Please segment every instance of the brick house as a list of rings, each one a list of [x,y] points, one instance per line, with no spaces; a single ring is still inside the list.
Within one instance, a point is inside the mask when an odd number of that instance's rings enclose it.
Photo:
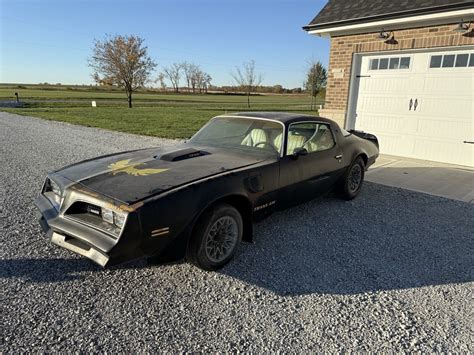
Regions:
[[[337,120],[344,128],[363,130],[378,135],[382,153],[469,166],[474,167],[474,0],[419,0],[384,2],[377,0],[330,0],[305,29],[311,35],[329,38],[331,42],[325,109],[320,110],[320,115]]]

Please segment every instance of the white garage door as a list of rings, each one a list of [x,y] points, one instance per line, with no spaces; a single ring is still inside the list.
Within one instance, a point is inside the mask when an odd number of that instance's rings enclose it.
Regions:
[[[375,134],[379,138],[381,153],[470,166],[474,165],[474,49],[470,48],[466,50],[415,52],[400,52],[392,55],[376,54],[364,56],[359,61],[360,67],[352,95],[355,95],[355,114],[350,124],[357,129]]]

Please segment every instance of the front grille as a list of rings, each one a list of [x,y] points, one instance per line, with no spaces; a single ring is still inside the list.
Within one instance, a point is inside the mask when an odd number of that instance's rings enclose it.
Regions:
[[[78,221],[91,226],[97,229],[107,232],[115,237],[118,237],[120,233],[120,228],[113,224],[107,222],[102,219],[102,207],[81,201],[77,201],[70,206],[64,214],[69,218]]]

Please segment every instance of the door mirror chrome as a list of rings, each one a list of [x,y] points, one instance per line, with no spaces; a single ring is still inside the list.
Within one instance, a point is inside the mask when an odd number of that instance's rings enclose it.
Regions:
[[[296,148],[294,149],[292,157],[295,159],[296,159],[300,156],[304,156],[308,154],[308,152],[306,148],[300,147],[301,148]]]

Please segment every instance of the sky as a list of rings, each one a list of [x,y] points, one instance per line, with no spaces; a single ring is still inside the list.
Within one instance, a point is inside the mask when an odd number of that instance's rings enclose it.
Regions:
[[[303,86],[305,70],[310,60],[320,60],[327,66],[329,51],[329,40],[309,35],[303,29],[325,4],[325,0],[111,0],[0,0],[0,83],[33,83],[92,84],[91,69],[87,64],[95,39],[102,39],[108,34],[135,34],[144,38],[150,55],[158,64],[154,77],[166,66],[174,62],[188,61],[197,64],[212,76],[214,85],[234,85],[231,72],[244,63],[255,59],[257,71],[263,75],[263,85],[280,85],[291,88]]]

